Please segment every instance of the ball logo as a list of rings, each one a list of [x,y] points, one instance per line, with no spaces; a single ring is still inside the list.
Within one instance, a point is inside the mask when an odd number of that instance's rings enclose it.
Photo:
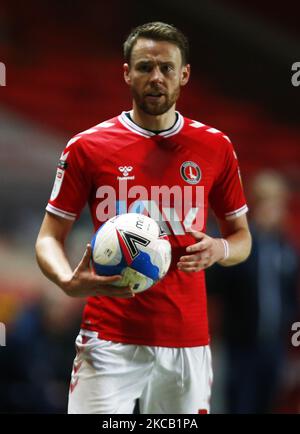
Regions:
[[[200,168],[197,164],[192,161],[186,161],[181,165],[180,172],[182,177],[187,183],[192,184],[197,184],[201,179],[201,172]]]
[[[128,264],[130,264],[135,257],[139,254],[139,249],[138,245],[140,245],[146,247],[150,242],[151,241],[135,233],[130,232],[119,229],[117,232],[118,238],[124,254]]]

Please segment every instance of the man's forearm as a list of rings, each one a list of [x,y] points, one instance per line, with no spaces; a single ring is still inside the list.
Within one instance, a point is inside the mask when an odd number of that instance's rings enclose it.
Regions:
[[[36,255],[39,266],[44,275],[61,288],[64,289],[64,282],[69,278],[72,273],[72,269],[66,256],[63,245],[59,241],[54,238],[49,237],[45,237],[37,240],[36,247]]]
[[[241,228],[234,233],[227,236],[225,238],[228,243],[229,250],[229,254],[228,258],[220,261],[218,263],[223,266],[228,266],[235,265],[246,260],[250,254],[252,242],[250,233],[247,229]]]

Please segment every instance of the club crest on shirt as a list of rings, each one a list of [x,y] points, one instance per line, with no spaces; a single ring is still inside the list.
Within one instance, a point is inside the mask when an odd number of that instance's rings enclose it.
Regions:
[[[198,184],[201,179],[201,171],[199,165],[192,161],[187,161],[183,163],[182,164],[180,168],[180,173],[182,177],[187,183],[192,184]]]

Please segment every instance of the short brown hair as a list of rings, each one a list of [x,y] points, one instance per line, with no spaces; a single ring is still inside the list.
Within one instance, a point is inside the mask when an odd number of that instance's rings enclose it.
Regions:
[[[160,41],[166,41],[174,44],[180,49],[182,58],[182,62],[185,66],[188,62],[189,52],[189,44],[186,36],[179,30],[175,26],[161,22],[151,22],[139,26],[133,29],[127,38],[123,45],[123,49],[124,57],[126,63],[130,64],[131,54],[133,48],[139,38],[145,38]]]

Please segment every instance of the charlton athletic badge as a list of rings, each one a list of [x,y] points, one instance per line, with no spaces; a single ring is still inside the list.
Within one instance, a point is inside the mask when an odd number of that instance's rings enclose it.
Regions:
[[[200,168],[197,164],[192,161],[186,161],[181,165],[180,172],[183,179],[190,184],[197,184],[201,179],[201,172]]]

